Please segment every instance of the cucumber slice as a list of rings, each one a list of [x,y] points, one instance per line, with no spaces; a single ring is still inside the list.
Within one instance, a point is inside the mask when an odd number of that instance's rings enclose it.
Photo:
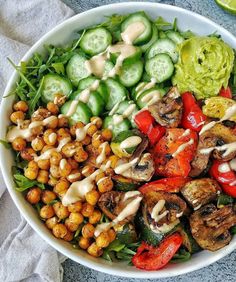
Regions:
[[[134,63],[138,61],[138,59],[139,61],[142,55],[142,51],[141,48],[136,46],[137,47],[133,47],[135,48],[135,52],[133,54],[123,60],[122,65],[129,65]],[[111,61],[115,64],[117,59],[119,55],[119,53],[111,53],[110,56]]]
[[[69,96],[72,91],[72,85],[70,81],[68,79],[56,74],[48,74],[44,76],[44,79],[42,89],[42,100],[46,103],[48,103],[50,101],[54,101],[55,95],[59,93],[63,95],[64,96]]]
[[[174,70],[174,66],[170,57],[166,54],[157,54],[156,56],[146,61],[145,69],[148,74],[149,75],[153,78],[155,78],[158,83],[160,83],[168,79],[172,76]]]
[[[107,77],[112,69],[113,69],[114,65],[111,61],[106,61],[105,63],[103,77]]]
[[[140,109],[144,108],[147,104],[147,102],[142,100],[144,99],[143,98],[148,95],[148,94],[153,93],[153,95],[160,95],[158,96],[163,97],[165,93],[165,90],[160,88],[154,87],[153,88],[146,90],[140,95],[138,96],[137,100],[137,104]]]
[[[98,92],[99,91],[92,91],[90,94],[89,99],[87,104],[91,111],[94,116],[98,116],[103,112],[105,104],[104,101]],[[71,95],[70,99],[73,100],[79,100],[80,95],[82,91],[78,90]]]
[[[124,131],[129,130],[131,126],[129,121],[128,119],[124,119],[123,121],[118,124],[114,125],[113,118],[112,116],[108,116],[104,119],[103,128],[108,128],[112,131],[113,135],[113,138],[121,132]]]
[[[96,27],[98,28],[90,29],[85,33],[80,42],[80,46],[83,51],[87,54],[92,56],[100,53],[106,50],[108,46],[112,43],[112,38],[111,34],[106,28],[102,27]]]
[[[146,57],[148,59],[152,58],[156,55],[161,53],[168,54],[171,58],[174,63],[176,63],[178,59],[178,54],[176,50],[176,45],[171,39],[167,38],[162,38],[164,39],[158,39],[150,48],[147,52]]]
[[[92,116],[92,113],[90,109],[87,105],[80,101],[79,101],[75,112],[69,117],[69,121],[70,125],[72,125],[79,121],[83,122],[85,124],[89,123]],[[72,102],[73,101],[67,101],[60,109],[61,113],[65,115],[67,114],[69,109]]]
[[[141,46],[140,47],[142,51],[142,52],[146,52],[150,47],[158,38],[158,30],[156,26],[156,25],[153,24],[152,27],[152,36],[150,40],[145,44]]]
[[[131,100],[132,101],[124,100],[126,101],[122,101],[119,105],[118,109],[116,113],[121,114],[123,114],[128,107],[132,104],[136,105],[135,104],[135,102]],[[132,113],[128,118],[130,121],[133,128],[136,128],[137,127],[135,121],[134,123],[134,118],[138,111],[138,109],[136,106],[134,110]]]
[[[110,78],[108,78],[105,82],[105,83],[108,88],[109,96],[108,101],[106,105],[106,109],[109,110],[110,110],[125,97],[126,97],[126,90],[124,87],[124,86],[114,79]]]
[[[142,61],[138,61],[134,63],[129,65],[123,65],[120,72],[119,77],[120,81],[124,86],[129,87],[133,86],[134,85],[141,79],[143,71],[143,65]]]
[[[86,59],[83,55],[79,54],[75,54],[69,61],[66,68],[66,72],[68,77],[71,81],[73,85],[78,86],[79,81],[84,78],[88,77],[90,74],[89,70],[86,68],[85,63]]]
[[[96,91],[99,93],[103,100],[105,104],[108,102],[109,95],[107,87],[104,81],[100,81],[99,84],[99,86]],[[91,85],[98,79],[92,76],[90,76],[81,80],[80,81],[78,86],[78,90],[83,90],[91,86]]]
[[[167,37],[177,44],[179,44],[183,42],[184,40],[184,39],[180,34],[179,32],[173,31],[166,31],[166,33]]]
[[[135,45],[141,45],[147,43],[150,39],[152,35],[152,25],[150,21],[147,17],[144,12],[137,12],[132,14],[125,19],[121,25],[121,32],[123,32],[132,24],[141,22],[145,27],[144,31],[133,41],[134,46]]]
[[[114,137],[112,143],[117,144],[120,146],[120,143],[126,139],[132,136],[137,136],[137,134],[136,134],[131,130],[127,130],[129,131],[124,131],[120,132],[115,138]],[[138,147],[136,146],[128,148],[122,150],[121,148],[122,152],[123,150],[127,153],[132,155],[135,150]]]

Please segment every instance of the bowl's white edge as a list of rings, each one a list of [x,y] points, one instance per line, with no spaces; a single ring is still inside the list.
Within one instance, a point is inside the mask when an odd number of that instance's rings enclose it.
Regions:
[[[66,255],[73,260],[95,270],[109,274],[125,277],[136,278],[160,278],[176,276],[194,271],[211,264],[222,258],[233,251],[236,247],[236,243],[230,245],[221,252],[217,254],[209,260],[203,263],[186,268],[186,267],[181,270],[175,271],[171,268],[171,274],[166,271],[145,272],[130,268],[127,272],[127,269],[121,273],[111,267],[108,267],[97,262],[78,256],[73,253],[69,253],[67,249],[62,245],[60,241],[51,240],[38,226],[38,224],[33,221],[28,214],[22,212],[24,209],[24,205],[18,201],[16,193],[11,186],[10,178],[6,177],[9,173],[4,166],[4,150],[3,146],[0,146],[0,164],[3,177],[9,192],[16,206],[21,212],[23,216],[30,225],[48,244],[52,246],[58,251]],[[203,22],[213,25],[218,32],[226,34],[226,35],[236,41],[236,40],[232,34],[214,22],[196,13],[174,6],[156,3],[144,2],[132,2],[119,3],[106,5],[106,10],[110,7],[133,7],[145,10],[145,7],[150,6],[154,6],[152,8],[165,7],[169,9],[186,13],[198,18]],[[101,6],[88,11],[78,14],[63,22],[47,33],[37,42],[29,50],[22,59],[23,61],[28,59],[32,54],[41,44],[45,40],[49,38],[55,31],[59,30],[64,25],[75,20],[81,16],[86,14],[88,17],[91,12],[103,10],[105,6]],[[4,96],[8,93],[17,77],[17,72],[14,71],[8,83],[4,92]],[[4,106],[7,102],[7,99],[3,99],[0,108],[0,114],[3,110]],[[1,137],[4,137],[2,128],[1,130]]]

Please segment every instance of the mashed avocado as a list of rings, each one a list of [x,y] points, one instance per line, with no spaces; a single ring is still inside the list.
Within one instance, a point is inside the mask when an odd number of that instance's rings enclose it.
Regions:
[[[214,96],[217,96],[222,86],[226,87],[233,67],[234,55],[232,48],[221,40],[215,37],[192,37],[182,43],[179,47],[179,59],[176,65],[176,72],[173,78],[173,84],[178,86],[180,92],[193,91],[197,99],[202,99]]]

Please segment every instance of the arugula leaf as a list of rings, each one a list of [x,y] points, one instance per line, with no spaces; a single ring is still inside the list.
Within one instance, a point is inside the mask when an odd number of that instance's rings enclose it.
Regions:
[[[235,233],[236,235],[236,225],[234,226],[230,229],[230,233],[234,235]]]
[[[26,177],[23,175],[19,173],[15,173],[14,175],[13,173],[14,180],[17,186],[16,189],[17,191],[22,192],[34,186],[36,186],[44,190],[45,188],[44,184],[40,183],[35,180],[31,180]]]
[[[178,31],[177,20],[177,18],[175,18],[173,24],[173,29],[174,31]]]
[[[187,261],[191,259],[191,255],[190,252],[189,252],[182,248],[182,249],[179,250],[178,253],[175,254],[171,260],[172,263],[181,263]]]
[[[44,81],[44,77],[43,77],[40,83],[40,85],[37,91],[33,97],[34,98],[30,101],[29,106],[29,114],[32,115],[35,109],[36,105],[38,102],[41,96],[42,89]]]
[[[4,146],[6,149],[10,149],[11,148],[11,144],[8,142],[2,139],[0,139],[0,144]]]
[[[63,74],[64,75],[65,73],[65,69],[63,63],[59,62],[57,63],[52,63],[52,67],[54,68],[55,72],[59,74]]]
[[[170,23],[166,21],[165,21],[163,17],[159,16],[154,22],[154,23],[158,29],[162,30],[163,28],[170,27],[174,26]]]

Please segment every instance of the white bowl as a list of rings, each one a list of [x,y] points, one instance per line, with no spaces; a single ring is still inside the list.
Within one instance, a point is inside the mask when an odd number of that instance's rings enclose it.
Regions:
[[[35,211],[25,200],[21,193],[17,192],[14,188],[14,184],[11,172],[11,167],[14,162],[11,152],[0,145],[0,161],[2,173],[9,192],[16,205],[24,217],[34,230],[49,244],[64,255],[81,264],[96,270],[110,274],[127,277],[142,278],[155,278],[175,276],[193,271],[209,265],[224,257],[236,248],[236,236],[228,246],[216,252],[203,251],[194,255],[191,260],[180,264],[172,264],[158,271],[147,272],[139,270],[124,263],[116,262],[112,263],[99,258],[94,258],[88,255],[85,251],[73,249],[69,243],[56,239],[40,220]],[[122,3],[103,6],[84,12],[69,19],[59,25],[42,37],[26,54],[22,60],[27,60],[32,56],[34,52],[43,52],[43,44],[65,44],[76,37],[76,31],[100,22],[104,20],[104,16],[111,15],[115,13],[125,14],[140,10],[143,10],[154,19],[158,16],[162,16],[168,21],[172,22],[176,16],[178,20],[178,25],[181,30],[186,30],[190,29],[194,32],[201,35],[207,35],[216,31],[222,36],[223,40],[236,49],[236,38],[230,33],[223,28],[208,19],[197,14],[174,6],[146,2],[142,3],[138,2],[129,3]],[[12,110],[11,106],[14,98],[11,96],[2,100],[0,111],[1,124],[0,131],[0,138],[4,140],[9,120],[9,115]],[[17,73],[14,72],[5,90],[4,97],[13,88],[18,77]]]

